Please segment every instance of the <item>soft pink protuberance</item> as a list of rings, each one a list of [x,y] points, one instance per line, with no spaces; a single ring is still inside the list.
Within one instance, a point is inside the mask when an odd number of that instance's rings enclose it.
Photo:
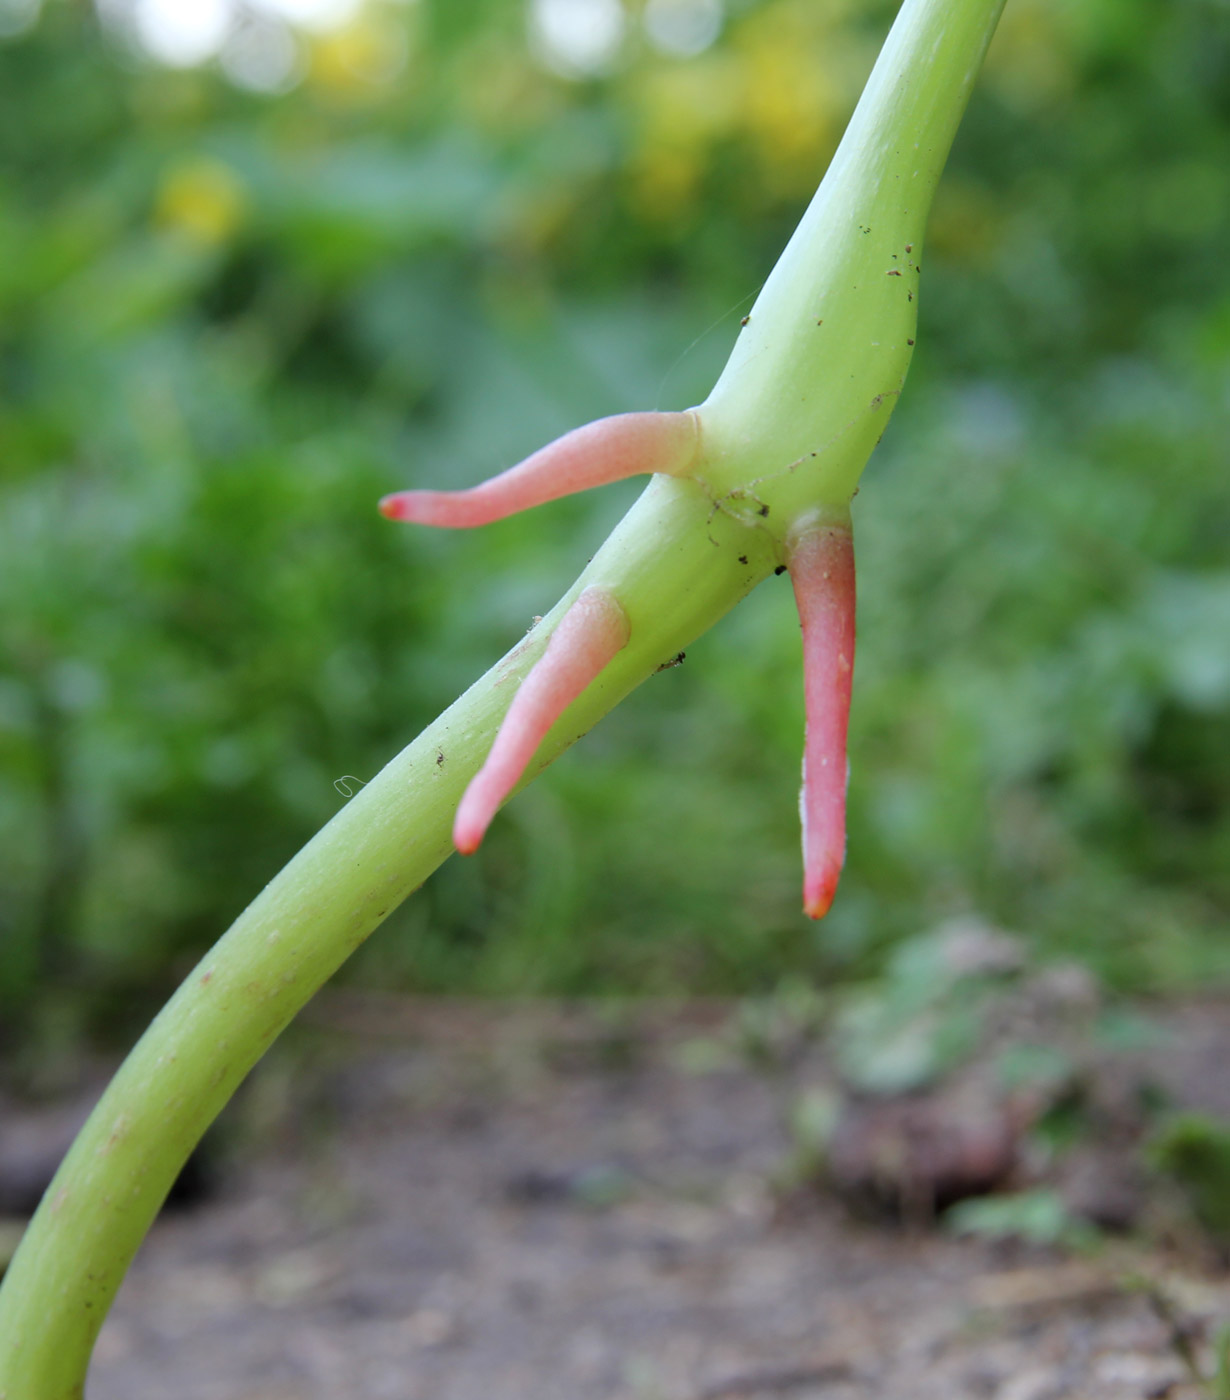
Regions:
[[[691,413],[638,412],[601,419],[565,434],[512,468],[473,488],[454,492],[423,490],[401,492],[383,498],[378,508],[389,519],[449,528],[464,528],[480,526],[543,503],[596,486],[644,473],[678,474],[687,470],[696,456],[697,423]]]
[[[626,644],[630,633],[627,619],[615,596],[603,588],[589,587],[580,594],[553,632],[543,655],[523,681],[505,717],[484,766],[469,784],[457,811],[453,833],[454,845],[463,854],[471,854],[478,848],[493,817],[521,777],[543,739],[561,714],[590,684]]]
[[[788,565],[802,626],[806,722],[801,809],[804,865],[804,912],[813,919],[823,918],[831,906],[845,857],[845,812],[848,775],[847,738],[855,644],[855,568],[852,536],[848,528],[825,526],[810,531],[793,546]]]

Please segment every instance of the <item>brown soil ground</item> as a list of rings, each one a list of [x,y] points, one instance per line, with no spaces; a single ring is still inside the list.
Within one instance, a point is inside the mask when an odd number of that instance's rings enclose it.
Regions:
[[[88,1400],[711,1400],[790,1396],[803,1400],[1136,1400],[1213,1395],[1193,1383],[1183,1355],[1188,1338],[1203,1365],[1221,1318],[1230,1318],[1230,1282],[1213,1271],[1124,1244],[1081,1259],[856,1221],[818,1188],[779,1185],[796,1154],[783,1106],[823,1071],[806,1055],[770,1074],[715,1048],[730,1010],[714,1006],[610,1018],[552,1007],[486,1008],[333,998],[258,1070],[223,1137],[221,1181],[203,1203],[161,1219],[128,1280],[99,1344]],[[1230,1019],[1224,1009],[1194,1010],[1168,1072],[1204,1083],[1211,1106],[1229,1094]],[[1167,1304],[1127,1285],[1133,1272],[1154,1278]]]

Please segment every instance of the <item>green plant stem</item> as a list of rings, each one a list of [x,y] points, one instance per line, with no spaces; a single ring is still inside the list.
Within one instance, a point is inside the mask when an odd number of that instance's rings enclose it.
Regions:
[[[264,890],[183,984],[125,1062],[56,1175],[0,1287],[0,1400],[80,1400],[93,1342],[125,1271],[189,1153],[260,1055],[340,963],[450,854],[450,825],[463,789],[479,768],[515,691],[579,590],[597,584],[614,592],[630,623],[630,643],[554,726],[524,777],[526,783],[638,684],[715,622],[781,562],[788,530],[810,511],[842,514],[908,367],[915,309],[906,277],[891,275],[892,255],[920,236],[930,196],[1003,0],[907,0],[832,168],[756,306],[727,371],[699,414],[706,455],[693,480],[656,477],[564,599],[529,635],[363,789]]]
[[[906,0],[821,185],[753,306],[728,362],[701,411],[708,461],[703,474],[715,495],[733,491],[749,519],[762,500],[772,499],[773,519],[794,522],[814,507],[845,508],[898,400],[913,353],[924,231],[934,192],[1005,0]]]
[[[0,1396],[5,1400],[74,1400],[81,1396],[92,1343],[125,1271],[189,1153],[250,1069],[300,1008],[382,920],[449,855],[452,816],[466,784],[478,769],[519,681],[537,658],[570,600],[589,583],[615,588],[631,621],[633,640],[593,686],[566,712],[542,746],[525,781],[556,757],[647,676],[716,621],[774,567],[768,540],[713,511],[695,483],[656,478],[565,598],[528,636],[359,792],[265,889],[180,987],[121,1068],[62,1165],[11,1264],[0,1294]]]

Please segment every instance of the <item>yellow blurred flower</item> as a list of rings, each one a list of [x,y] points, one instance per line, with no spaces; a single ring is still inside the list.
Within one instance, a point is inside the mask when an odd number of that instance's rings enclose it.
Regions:
[[[654,63],[633,76],[631,100],[639,118],[639,147],[630,164],[633,201],[646,216],[664,221],[677,219],[695,203],[716,151],[723,144],[748,146],[761,193],[775,200],[811,192],[830,155],[861,83],[873,55],[863,55],[861,35],[848,23],[849,0],[776,0],[753,11],[731,28],[728,42],[691,60]]]
[[[833,138],[832,112],[823,78],[808,54],[788,45],[760,45],[751,53],[747,103],[747,123],[769,171],[788,177],[804,178],[808,187],[815,183],[816,167]]]
[[[203,247],[214,247],[229,241],[244,221],[247,207],[247,197],[241,180],[233,169],[221,161],[210,157],[197,157],[175,164],[162,179],[155,202],[155,221],[162,228],[180,235]]]
[[[1004,102],[1025,113],[1043,109],[1070,95],[1076,82],[1070,39],[1053,0],[1015,0],[1005,10],[984,62],[987,79]]]
[[[835,144],[843,101],[829,75],[829,63],[823,47],[824,32],[817,34],[793,6],[780,6],[744,27],[739,37],[744,59],[744,124],[753,143],[766,186],[776,193],[790,194],[794,189],[811,190]]]
[[[639,217],[651,221],[672,224],[679,222],[695,202],[702,172],[702,163],[695,153],[672,148],[668,145],[657,145],[641,151],[631,166],[631,201]]]
[[[403,74],[408,59],[409,37],[404,17],[366,9],[344,26],[322,35],[311,46],[309,83],[331,97],[347,102],[363,102],[384,97],[388,86]]]
[[[708,165],[712,145],[738,128],[743,77],[738,63],[730,54],[715,54],[685,63],[655,66],[643,74],[636,91],[640,122],[640,146],[631,163],[632,201],[642,216],[670,223],[680,218],[693,203]]]
[[[668,142],[678,147],[701,146],[726,135],[738,125],[742,95],[743,75],[738,60],[728,53],[718,53],[683,63],[670,63],[650,69],[644,76],[639,95],[646,135],[655,142]]]

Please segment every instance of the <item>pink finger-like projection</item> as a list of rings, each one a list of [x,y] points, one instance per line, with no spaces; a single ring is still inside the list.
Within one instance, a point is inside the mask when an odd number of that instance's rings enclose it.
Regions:
[[[845,814],[848,777],[847,740],[855,645],[856,586],[853,541],[849,528],[823,526],[811,530],[797,540],[789,556],[788,565],[802,628],[806,722],[802,793],[800,800],[804,868],[803,911],[813,919],[823,918],[831,906],[845,858]]]
[[[697,449],[697,422],[690,412],[635,412],[601,419],[569,432],[510,469],[472,488],[459,491],[412,490],[383,497],[379,510],[390,519],[447,528],[477,527],[561,497],[635,475],[651,473],[681,474],[691,465]]]
[[[578,596],[553,633],[543,655],[523,681],[503,721],[484,766],[469,784],[457,811],[453,832],[454,845],[461,854],[471,854],[478,848],[493,817],[521,777],[540,744],[559,716],[591,683],[626,644],[630,633],[627,619],[615,596],[603,588],[589,587]]]
[[[803,828],[804,912],[813,919],[823,918],[832,904],[845,856],[846,753],[855,639],[855,579],[853,546],[849,525],[811,525],[788,544],[788,564],[802,626],[807,721],[800,808]],[[477,527],[560,497],[638,474],[690,475],[701,449],[696,414],[645,412],[608,417],[574,430],[508,470],[475,487],[460,491],[407,491],[384,497],[379,508],[388,519],[452,528]],[[589,587],[574,602],[512,702],[484,766],[469,785],[456,814],[453,835],[456,848],[465,855],[477,850],[493,817],[518,782],[550,727],[628,641],[628,620],[610,591]]]

